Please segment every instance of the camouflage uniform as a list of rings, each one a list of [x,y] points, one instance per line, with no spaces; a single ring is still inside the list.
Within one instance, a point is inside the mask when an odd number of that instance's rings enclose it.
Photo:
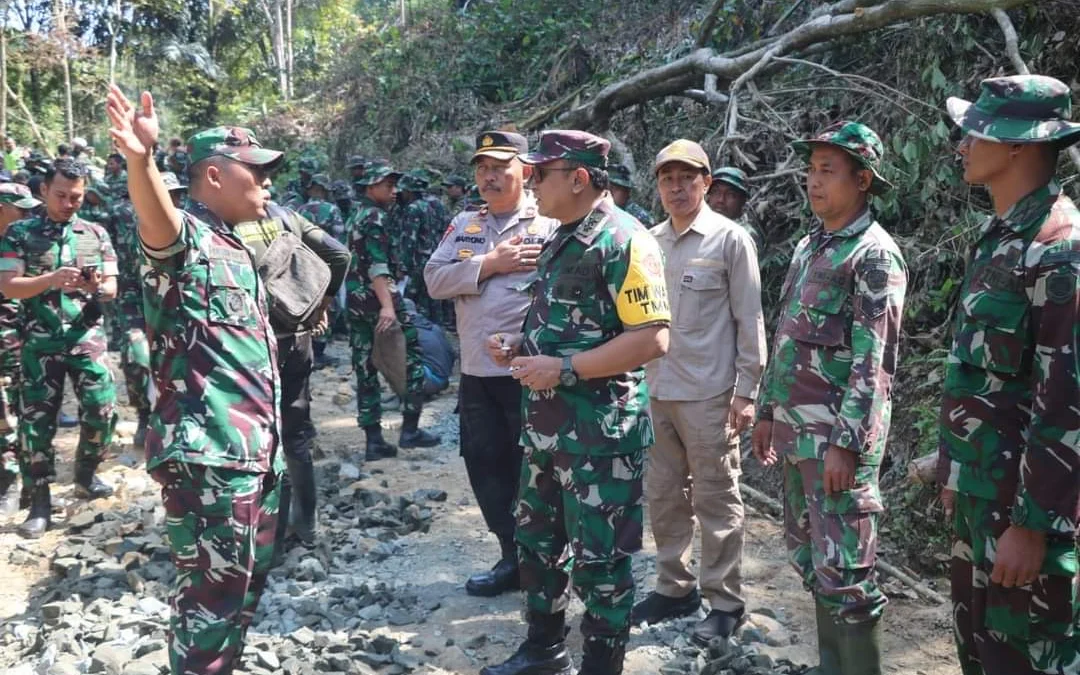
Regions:
[[[127,172],[122,170],[117,174],[106,174],[104,181],[109,189],[110,195],[117,196],[127,193]],[[122,192],[119,187],[123,186]]]
[[[283,206],[290,209],[297,210],[309,200],[308,190],[311,184],[311,177],[319,171],[319,163],[314,158],[304,157],[299,162],[298,169],[301,176],[288,182],[285,191]]]
[[[146,442],[147,468],[162,488],[168,534],[177,571],[170,628],[170,660],[172,673],[228,673],[234,669],[271,565],[283,460],[278,452],[280,391],[275,338],[270,324],[266,293],[249,251],[232,230],[204,205],[194,201],[187,212],[180,212],[181,229],[177,242],[161,250],[143,247],[144,308],[151,353],[155,398]],[[262,149],[247,129],[219,127],[196,134],[189,141],[193,164],[211,156],[223,156],[270,170],[281,162],[281,153]]]
[[[130,405],[136,409],[141,423],[149,415],[150,356],[143,315],[143,302],[140,272],[142,253],[138,239],[137,218],[130,200],[118,200],[113,208],[112,217],[116,232],[116,250],[119,274],[118,279],[117,313],[122,334],[121,361]]]
[[[313,199],[296,209],[297,213],[327,232],[341,243],[345,243],[345,222],[338,207],[332,203]]]
[[[83,220],[99,224],[105,227],[107,231],[111,231],[111,208],[110,204],[111,198],[111,191],[105,183],[96,182],[86,187],[86,194],[95,196],[98,200],[98,204],[93,204],[85,198],[78,214]]]
[[[110,445],[116,420],[116,400],[113,376],[104,358],[106,343],[100,300],[77,290],[67,292],[52,289],[22,301],[23,324],[21,407],[19,429],[22,445],[19,461],[24,485],[44,485],[55,481],[55,450],[52,444],[66,376],[70,375],[79,401],[81,430],[76,456],[77,468],[92,474]],[[62,267],[95,267],[104,277],[117,276],[117,260],[112,244],[103,227],[76,217],[65,223],[56,223],[43,214],[13,224],[0,242],[0,271],[38,277]]]
[[[758,404],[758,420],[772,420],[772,444],[784,461],[786,538],[791,562],[833,620],[848,624],[874,623],[888,602],[874,575],[878,517],[883,508],[877,481],[891,415],[891,380],[895,373],[900,326],[907,279],[906,266],[897,245],[867,210],[842,229],[830,232],[818,225],[797,244],[781,294],[781,313]],[[882,147],[874,132],[857,123],[841,123],[811,141],[796,142],[795,148],[806,158],[814,143],[827,143],[868,158],[866,167],[875,170],[874,192],[888,185],[875,171]],[[856,453],[855,488],[827,495],[823,488],[824,458],[831,445]]]
[[[402,273],[392,255],[387,211],[366,196],[359,196],[356,205],[356,211],[346,227],[352,260],[346,280],[346,288],[353,365],[357,380],[358,425],[366,428],[378,426],[381,420],[381,397],[377,371],[373,358],[375,331],[380,306],[371,282],[381,275],[393,281]],[[392,290],[393,304],[406,339],[406,374],[408,395],[403,410],[407,413],[419,413],[423,386],[423,366],[419,356],[418,334],[399,294]],[[374,183],[395,173],[385,163],[374,162],[367,169],[365,179]]]
[[[713,185],[723,184],[741,193],[744,198],[749,197],[749,189],[747,185],[747,176],[745,172],[735,167],[720,167],[711,173]],[[760,255],[764,246],[764,237],[758,228],[751,223],[745,212],[733,221],[738,224],[750,235]]]
[[[627,640],[634,590],[630,555],[641,549],[643,521],[643,454],[654,439],[643,366],[619,375],[543,391],[523,390],[525,460],[522,467],[516,536],[519,547],[521,587],[526,593],[528,609],[546,616],[563,612],[567,606],[566,588],[570,580],[586,607],[581,629],[587,645],[603,645],[612,650],[622,650]],[[537,262],[537,277],[531,289],[533,301],[524,321],[522,354],[565,357],[597,348],[626,331],[653,325],[668,325],[670,318],[659,247],[653,236],[606,197],[582,221],[563,225],[548,239]],[[607,141],[581,132],[546,132],[541,138],[539,152],[523,156],[527,163],[542,163],[560,157],[602,167],[606,164]]]
[[[940,426],[939,481],[956,492],[952,570],[953,615],[961,669],[965,675],[1080,672],[1080,601],[1078,594],[1077,536],[1080,519],[1080,360],[1080,211],[1053,180],[1017,201],[1004,215],[990,217],[982,227],[967,265],[953,327],[953,340],[946,368]],[[964,133],[978,133],[979,143],[1056,143],[1060,149],[1080,140],[1080,124],[1069,124],[1071,105],[1069,86],[1041,75],[986,79],[976,103],[949,99],[949,113]],[[1046,553],[1037,580],[1008,589],[990,580],[999,539],[1011,525],[1045,533]]]
[[[625,188],[628,192],[632,192],[634,188],[633,180],[629,169],[626,165],[620,164],[614,164],[608,168],[610,184]],[[628,200],[627,203],[620,208],[631,215],[647,228],[652,228],[657,224],[655,219],[648,211],[632,200]]]
[[[350,182],[343,180],[335,180],[331,186],[331,198],[338,207],[344,221],[347,223],[353,212],[353,203],[355,195],[351,186]],[[343,240],[342,243],[348,243]]]
[[[399,192],[410,192],[416,196],[409,202],[399,202],[390,227],[394,244],[393,256],[402,275],[410,276],[405,296],[413,301],[420,313],[436,321],[441,321],[442,313],[435,311],[443,303],[429,298],[423,275],[423,269],[432,252],[424,249],[430,244],[429,231],[436,226],[436,213],[431,203],[422,196],[427,184],[414,171],[404,175],[398,185]]]

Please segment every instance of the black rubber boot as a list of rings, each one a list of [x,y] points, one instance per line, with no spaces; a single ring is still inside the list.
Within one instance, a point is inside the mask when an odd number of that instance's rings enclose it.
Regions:
[[[18,528],[18,532],[23,538],[34,539],[40,538],[51,527],[51,496],[49,483],[33,486],[31,493],[31,501],[27,518]]]
[[[317,495],[313,463],[311,459],[310,452],[306,452],[307,461],[295,458],[286,457],[287,466],[292,484],[292,531],[304,547],[314,547],[315,539]]]
[[[654,591],[648,595],[645,599],[633,607],[631,615],[632,624],[637,625],[641,623],[654,624],[673,619],[687,616],[696,612],[701,607],[701,600],[699,592],[696,588],[684,597],[670,597]]]
[[[21,483],[19,474],[6,471],[0,471],[0,516],[11,516],[18,512],[20,508],[20,501]]]
[[[276,524],[272,562],[272,567],[279,567],[284,561],[291,509],[292,499],[292,487],[291,476],[287,473],[282,476],[279,498],[278,518]]]
[[[836,640],[840,658],[840,675],[881,675],[881,639],[880,618],[871,621],[853,624],[841,622],[837,622],[835,628]]]
[[[437,446],[441,441],[440,437],[418,428],[420,412],[407,412],[403,414],[403,424],[401,433],[399,439],[399,445],[403,448],[423,447],[424,448]],[[418,401],[410,401],[418,409],[420,406]]]
[[[149,414],[149,410],[140,410],[138,413],[138,426],[133,438],[133,446],[137,449],[144,449],[146,436],[148,427]]]
[[[528,636],[513,655],[501,664],[486,667],[480,670],[480,675],[570,675],[572,670],[572,662],[567,652],[565,642],[565,612],[545,614],[531,610],[526,613],[529,626]]]
[[[92,466],[81,466],[76,469],[75,478],[75,488],[74,493],[78,497],[90,500],[109,497],[113,495],[113,488],[99,479],[95,474],[96,467]]]
[[[829,609],[819,601],[815,601],[819,659],[819,665],[809,671],[807,675],[841,675],[837,627]]]
[[[622,675],[623,671],[625,655],[625,647],[628,636],[621,636],[615,645],[593,638],[587,638],[584,642],[582,663],[577,675]]]
[[[376,425],[365,426],[366,441],[365,456],[365,461],[375,461],[379,459],[397,457],[397,448],[383,439],[381,426]]]

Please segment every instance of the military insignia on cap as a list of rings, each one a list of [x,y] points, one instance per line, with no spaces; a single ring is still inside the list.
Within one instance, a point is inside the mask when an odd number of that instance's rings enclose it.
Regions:
[[[478,224],[473,223],[467,226],[464,230],[464,234],[476,234],[481,232],[483,228]]]
[[[488,147],[493,145],[494,141],[491,136],[484,136],[481,142],[481,147]]]
[[[470,258],[474,255],[474,251],[470,249],[460,249],[458,252],[458,258],[461,260],[465,260]]]

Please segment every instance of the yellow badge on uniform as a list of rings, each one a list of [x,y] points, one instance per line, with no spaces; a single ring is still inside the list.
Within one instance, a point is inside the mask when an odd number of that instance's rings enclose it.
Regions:
[[[462,260],[469,259],[474,255],[474,251],[471,249],[459,249],[458,254],[458,258]]]
[[[527,234],[532,235],[537,235],[540,231],[540,227],[536,224],[530,224],[526,229]]]
[[[466,234],[476,234],[481,232],[483,228],[479,225],[474,223],[469,225],[462,231]]]
[[[629,248],[629,261],[626,276],[620,290],[616,305],[619,318],[625,326],[632,327],[658,322],[669,322],[671,317],[663,269],[662,254],[658,244],[650,234],[642,232],[633,235]]]

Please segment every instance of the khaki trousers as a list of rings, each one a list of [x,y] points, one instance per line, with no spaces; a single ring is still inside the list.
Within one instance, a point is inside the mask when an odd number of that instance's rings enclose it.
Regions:
[[[700,570],[700,590],[714,610],[737,611],[745,606],[741,588],[741,561],[744,544],[744,509],[738,485],[740,454],[738,437],[727,423],[732,391],[704,401],[650,401],[657,443],[650,449],[646,478],[646,493],[653,536],[657,547],[657,592],[670,597],[685,597],[699,582],[689,567],[695,516],[700,526],[702,539]]]

